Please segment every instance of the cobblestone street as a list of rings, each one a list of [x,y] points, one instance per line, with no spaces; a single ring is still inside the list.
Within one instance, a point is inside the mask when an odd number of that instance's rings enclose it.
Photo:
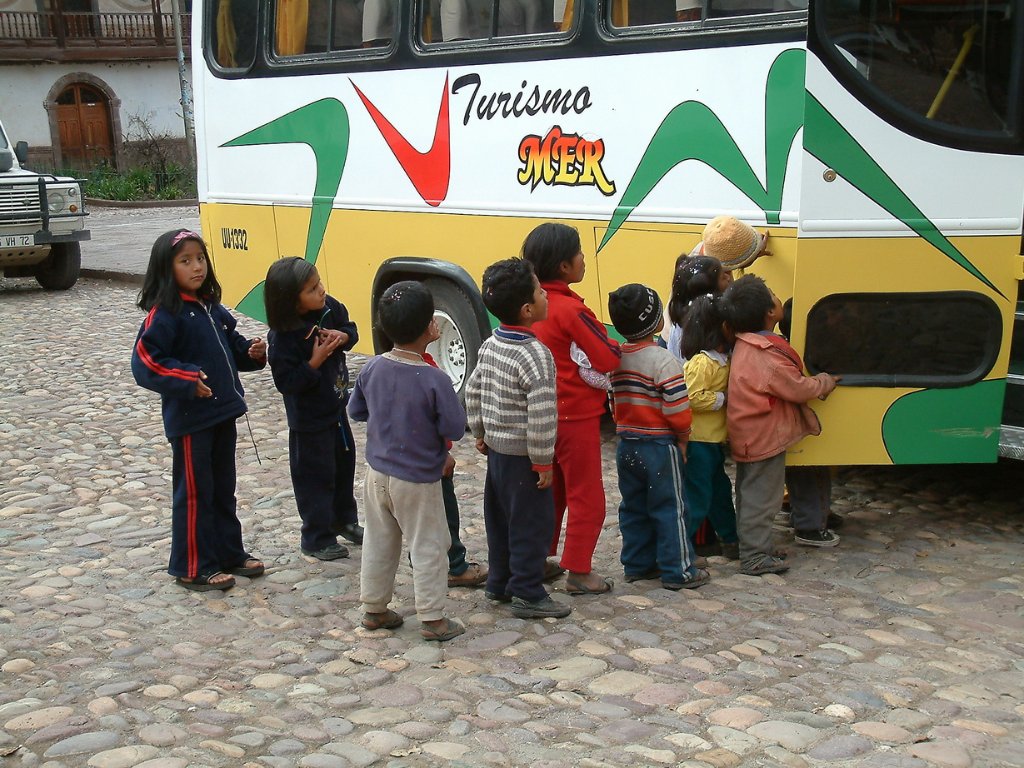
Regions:
[[[573,598],[555,581],[553,595],[574,608],[567,620],[520,621],[474,588],[449,591],[449,614],[467,624],[466,634],[441,646],[422,641],[413,613],[411,571],[402,558],[395,605],[410,620],[396,631],[361,629],[358,596],[359,547],[349,559],[326,563],[302,556],[288,466],[288,434],[281,400],[267,371],[244,375],[251,430],[239,420],[237,496],[247,546],[267,562],[267,574],[224,593],[187,593],[167,575],[171,454],[161,428],[159,398],[133,383],[129,352],[143,315],[134,305],[137,286],[85,277],[69,293],[45,293],[32,279],[0,281],[0,766],[128,768],[418,766],[599,766],[948,768],[1024,766],[1024,469],[1016,464],[976,467],[842,469],[836,478],[834,510],[847,517],[837,549],[788,547],[793,568],[785,576],[743,577],[735,562],[711,558],[712,582],[695,591],[670,592],[655,582],[623,583],[618,558],[614,445],[609,432],[604,452],[608,515],[594,567],[617,578],[611,595]],[[486,561],[482,511],[484,462],[467,438],[454,447],[465,540],[473,559]],[[240,332],[265,337],[266,328],[243,317]],[[354,423],[360,450],[365,431]]]

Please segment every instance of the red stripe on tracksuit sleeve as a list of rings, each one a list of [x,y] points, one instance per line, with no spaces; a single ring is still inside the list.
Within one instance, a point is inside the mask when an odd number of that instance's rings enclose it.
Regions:
[[[192,456],[191,435],[184,435],[183,440],[184,466],[186,487],[187,523],[186,533],[188,572],[188,577],[194,579],[198,574],[198,554],[196,525],[197,521],[197,498]]]
[[[180,369],[171,369],[157,363],[143,344],[141,335],[136,346],[137,354],[144,365],[158,375],[179,378],[185,380],[197,380],[199,376],[199,371],[188,371]],[[155,307],[148,314],[144,324],[144,328],[148,329],[152,322],[156,309]]]

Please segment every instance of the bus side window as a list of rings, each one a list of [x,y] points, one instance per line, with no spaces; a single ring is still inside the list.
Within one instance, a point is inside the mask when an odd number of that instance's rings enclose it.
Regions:
[[[669,0],[613,0],[611,7],[611,25],[618,28],[647,26],[683,22],[699,22],[707,18],[736,17],[807,9],[808,0],[674,0],[674,4]]]
[[[449,42],[461,40],[487,39],[493,37],[511,37],[538,34],[552,31],[552,25],[547,21],[555,14],[557,30],[559,17],[553,8],[560,0],[429,0],[428,12],[423,20],[422,37],[424,42]]]
[[[209,4],[210,8],[207,25],[210,31],[210,46],[216,63],[223,68],[248,68],[254,60],[256,45],[256,25],[257,13],[255,0],[220,0]]]
[[[351,50],[388,44],[393,33],[393,0],[275,0],[274,20],[275,26],[275,54],[283,57]]]
[[[799,10],[806,10],[808,6],[807,0],[708,0],[708,18],[730,17]]]

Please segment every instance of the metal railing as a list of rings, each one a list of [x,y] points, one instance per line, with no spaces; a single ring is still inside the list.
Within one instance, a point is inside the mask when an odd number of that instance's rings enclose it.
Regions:
[[[43,12],[0,11],[0,44],[7,46],[12,44],[65,46],[88,44],[100,46],[125,44],[132,45],[171,45],[174,41],[172,13],[146,13],[68,12]],[[190,38],[191,14],[181,14],[183,38],[186,46]]]

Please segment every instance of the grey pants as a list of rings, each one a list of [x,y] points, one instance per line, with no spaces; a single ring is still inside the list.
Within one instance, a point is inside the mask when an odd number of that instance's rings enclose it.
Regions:
[[[736,497],[736,512],[741,568],[755,568],[771,555],[774,545],[772,527],[775,515],[780,509],[784,491],[785,475],[785,452],[770,458],[754,462],[737,462]]]
[[[434,621],[443,618],[447,587],[448,559],[447,554],[451,540],[443,510],[441,483],[414,483],[381,473],[367,466],[364,489],[365,534],[362,549],[361,576],[361,601],[365,613],[381,613],[386,611],[393,596],[395,578],[404,538],[408,547],[413,568],[414,599],[420,622]]]
[[[787,466],[785,470],[785,482],[789,492],[792,526],[797,531],[823,531],[827,526],[827,521],[831,506],[831,475],[829,467],[813,466]]]

